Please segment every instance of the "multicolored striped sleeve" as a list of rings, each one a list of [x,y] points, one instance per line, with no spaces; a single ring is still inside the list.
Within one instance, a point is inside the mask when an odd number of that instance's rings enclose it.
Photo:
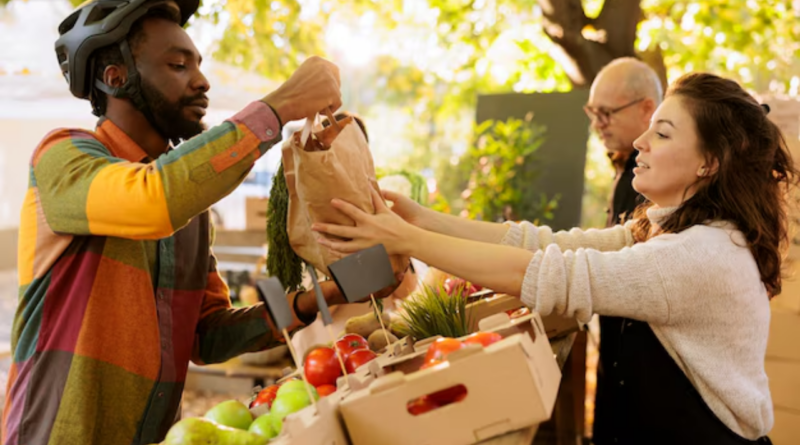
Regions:
[[[191,360],[197,364],[221,363],[243,353],[263,350],[278,345],[280,336],[276,332],[265,307],[262,303],[243,308],[232,308],[228,288],[219,275],[216,269],[216,259],[211,255],[210,269],[199,321],[197,327]]]
[[[135,239],[159,239],[170,235],[185,225],[194,217],[231,192],[243,181],[257,159],[280,140],[279,121],[269,106],[260,101],[253,103],[224,123],[205,132],[149,163],[129,162],[113,156],[110,150],[94,137],[92,133],[72,130],[59,130],[48,135],[36,151],[32,160],[33,179],[47,223],[54,232],[62,234],[111,236]]]

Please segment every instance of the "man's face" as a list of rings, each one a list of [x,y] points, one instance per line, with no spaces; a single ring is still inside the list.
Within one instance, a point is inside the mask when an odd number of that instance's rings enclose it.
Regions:
[[[651,112],[648,107],[647,99],[643,97],[635,97],[624,89],[624,80],[614,72],[598,77],[592,87],[587,107],[592,129],[598,133],[609,153],[633,153],[633,141],[647,130]]]
[[[206,93],[210,87],[207,80],[199,70],[202,59],[190,38],[178,24],[164,19],[154,18],[145,21],[143,25],[144,39],[135,49],[136,66],[141,76],[142,93],[162,134],[169,139],[188,139],[206,130],[202,119],[208,104]]]

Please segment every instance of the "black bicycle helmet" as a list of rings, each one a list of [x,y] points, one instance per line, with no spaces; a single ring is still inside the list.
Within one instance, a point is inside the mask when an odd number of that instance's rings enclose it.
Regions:
[[[73,95],[82,99],[88,99],[92,90],[92,83],[101,90],[116,97],[129,97],[137,107],[144,111],[139,85],[139,79],[126,38],[134,22],[153,9],[160,9],[170,12],[182,27],[199,7],[199,0],[90,0],[80,6],[59,25],[59,37],[54,45],[61,70]],[[98,79],[93,79],[92,56],[98,49],[118,43],[128,71],[128,80],[122,88],[111,88]]]

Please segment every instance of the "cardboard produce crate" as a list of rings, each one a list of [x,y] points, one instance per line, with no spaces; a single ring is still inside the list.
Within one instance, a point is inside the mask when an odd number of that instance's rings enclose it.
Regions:
[[[342,399],[351,392],[344,388],[318,400],[315,409],[313,405],[287,416],[284,420],[281,434],[269,442],[272,445],[350,445],[339,413],[339,407]]]
[[[353,445],[452,445],[471,444],[512,431],[532,426],[549,419],[555,402],[561,375],[538,314],[532,314],[530,323],[534,336],[517,333],[485,348],[479,346],[469,347],[450,354],[447,362],[424,370],[406,373],[398,371],[379,377],[366,388],[353,392],[342,401],[340,408]],[[462,400],[415,416],[410,413],[406,404],[417,398],[462,384],[466,391],[466,397]]]
[[[495,314],[502,313],[511,310],[519,309],[525,306],[519,298],[503,294],[496,294],[494,296],[471,303],[467,305],[467,310],[470,315],[473,325],[470,332],[476,332],[478,329],[478,323],[485,318]],[[556,338],[577,331],[581,329],[579,324],[575,319],[562,317],[558,315],[552,314],[542,318],[546,334],[548,338]]]
[[[413,348],[409,349],[408,344],[404,344],[402,348],[395,348],[392,356],[382,355],[373,362],[363,365],[358,371],[368,367],[373,379],[397,370],[406,373],[416,372],[424,363],[425,356],[430,345],[443,336],[435,336],[412,344]],[[528,334],[531,338],[535,338],[536,334],[534,330],[534,318],[539,315],[530,314],[513,320],[504,311],[481,319],[474,332],[496,332],[505,338],[515,334]],[[459,337],[462,342],[469,336]]]

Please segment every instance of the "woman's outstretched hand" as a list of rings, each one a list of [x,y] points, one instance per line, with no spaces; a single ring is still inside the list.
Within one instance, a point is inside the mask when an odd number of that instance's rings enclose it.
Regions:
[[[332,200],[332,204],[335,208],[355,222],[355,226],[346,226],[322,223],[315,223],[311,226],[313,231],[330,235],[344,239],[336,240],[321,236],[317,239],[319,243],[338,255],[345,256],[382,243],[389,254],[401,254],[410,255],[413,250],[413,234],[417,229],[387,207],[379,193],[371,188],[372,199],[376,213],[372,215],[347,202],[336,199]],[[401,199],[399,195],[390,192],[384,195],[396,205],[400,202],[400,208],[404,209],[413,208]],[[410,203],[417,205],[409,199]]]
[[[388,201],[392,203],[391,211],[398,215],[407,222],[418,227],[422,227],[422,223],[425,215],[426,208],[410,198],[404,195],[391,191],[382,191],[382,196]]]

